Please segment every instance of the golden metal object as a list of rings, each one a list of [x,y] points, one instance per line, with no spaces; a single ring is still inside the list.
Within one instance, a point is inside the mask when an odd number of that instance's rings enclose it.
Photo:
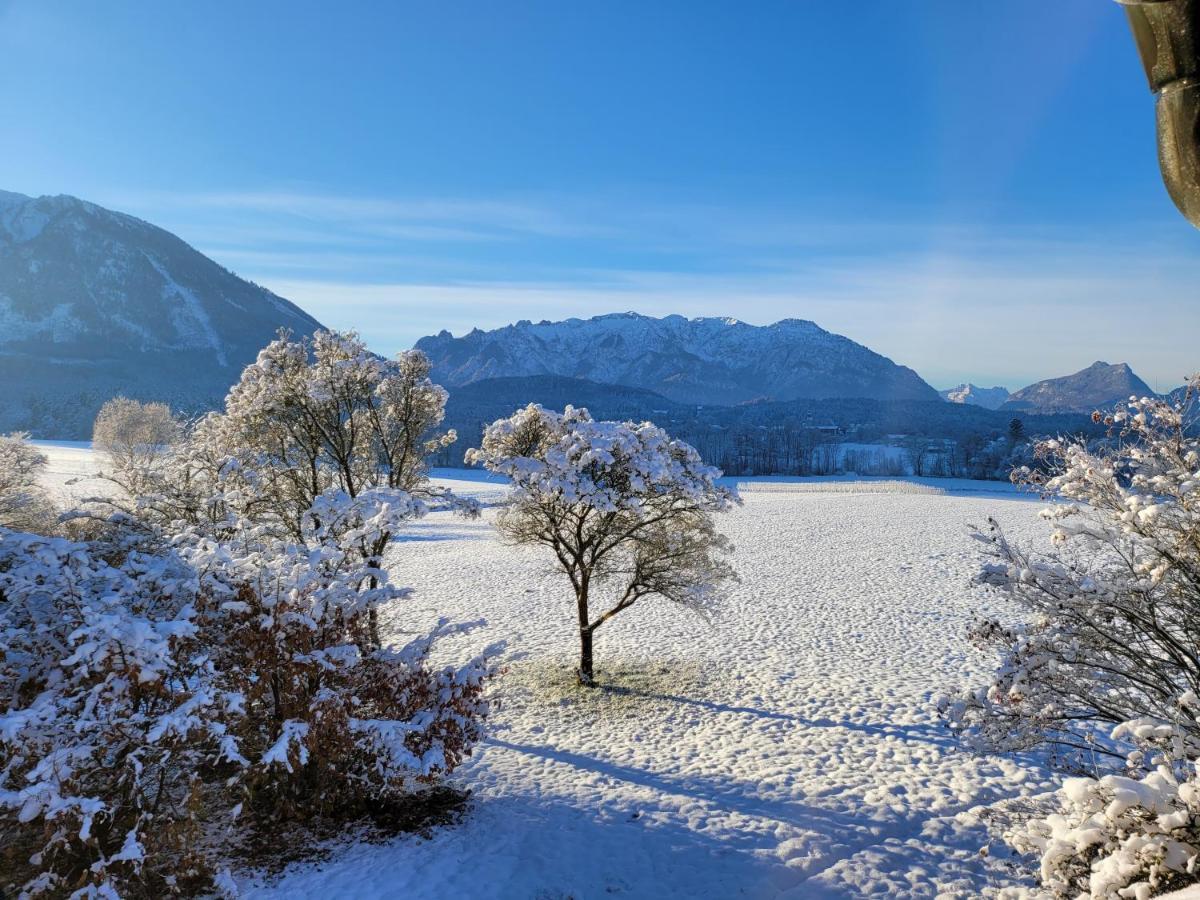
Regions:
[[[1178,208],[1189,221],[1200,228],[1200,0],[1118,0],[1124,5],[1151,89],[1157,94],[1156,111],[1160,168],[1167,190]]]

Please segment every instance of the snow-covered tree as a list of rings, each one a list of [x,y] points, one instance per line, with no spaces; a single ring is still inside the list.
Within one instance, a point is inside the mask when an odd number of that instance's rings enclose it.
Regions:
[[[304,518],[319,495],[338,490],[352,498],[376,488],[398,489],[430,501],[452,498],[429,483],[427,461],[430,454],[456,440],[454,432],[439,432],[447,396],[445,390],[429,380],[430,361],[420,351],[409,351],[390,361],[371,353],[354,333],[322,331],[297,341],[283,333],[259,353],[227,395],[224,411],[201,418],[175,446],[164,475],[141,492],[141,511],[165,522],[177,516],[194,525],[208,520],[218,524],[225,509],[211,506],[214,493],[235,513],[301,542],[305,533]]]
[[[173,447],[182,438],[182,424],[173,416],[168,404],[154,402],[146,403],[120,396],[107,401],[99,410],[93,426],[93,448],[106,458],[109,470],[106,474],[130,495],[138,495],[154,488],[163,476]]]
[[[724,584],[737,576],[722,557],[733,549],[715,527],[713,514],[739,502],[735,492],[717,484],[720,471],[703,463],[696,451],[650,423],[594,421],[586,410],[568,407],[561,415],[532,404],[486,428],[480,448],[468,451],[467,461],[508,477],[512,484],[508,502],[496,521],[500,534],[514,543],[547,546],[573,587],[580,638],[579,680],[586,685],[594,684],[593,637],[600,626],[645,597],[658,596],[704,614],[717,599]]]
[[[372,354],[355,334],[323,331],[297,341],[284,334],[264,348],[229,392],[224,411],[201,418],[173,448],[165,465],[155,469],[155,477],[140,480],[132,513],[163,525],[177,521],[218,534],[231,522],[251,521],[279,539],[305,545],[311,533],[307,520],[319,497],[336,492],[353,499],[373,491],[391,490],[473,514],[474,506],[431,484],[427,466],[428,455],[456,440],[454,432],[438,432],[448,394],[429,379],[430,361],[419,350],[403,353],[393,361]],[[374,567],[393,535],[382,530],[370,542],[361,539],[358,552]]]
[[[0,436],[0,528],[45,532],[53,528],[55,516],[54,507],[38,480],[48,462],[46,456],[29,443],[28,435],[23,432]]]
[[[282,336],[266,347],[229,393],[219,433],[254,468],[258,491],[270,497],[280,520],[299,537],[302,516],[319,494],[335,488],[353,497],[370,488],[396,488],[412,493],[430,493],[425,459],[438,448],[455,440],[454,432],[437,434],[448,394],[429,379],[430,361],[419,351],[409,351],[390,361],[371,353],[355,334],[322,331],[297,342]]]

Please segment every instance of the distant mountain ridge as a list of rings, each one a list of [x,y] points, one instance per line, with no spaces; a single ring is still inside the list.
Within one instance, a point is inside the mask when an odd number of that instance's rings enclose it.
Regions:
[[[937,392],[912,371],[845,337],[828,332],[808,320],[786,319],[768,326],[755,326],[732,319],[668,317],[656,318],[630,312],[554,322],[521,322],[486,332],[476,329],[457,339],[447,331],[420,339],[416,344],[434,363],[434,378],[452,389],[495,377],[553,375],[651,390],[681,404],[732,405],[752,401],[865,397],[883,400],[937,400]]]
[[[32,197],[0,190],[0,420],[0,432],[22,428],[42,437],[87,438],[97,407],[117,392],[145,400],[164,400],[185,415],[216,407],[242,370],[282,326],[304,336],[321,325],[290,302],[231,273],[168,232],[142,220],[70,196]],[[796,318],[758,327],[730,318],[652,317],[630,312],[553,322],[521,322],[491,331],[476,329],[458,339],[446,331],[416,342],[434,363],[434,378],[450,388],[452,405],[474,425],[475,414],[534,401],[561,407],[568,402],[590,406],[606,417],[685,419],[709,408],[697,421],[726,423],[724,408],[758,407],[728,421],[749,421],[774,404],[802,404],[882,404],[931,403],[943,398],[959,406],[1037,415],[1086,413],[1152,391],[1126,364],[1097,363],[1074,375],[1041,381],[1009,396],[1004,388],[982,388],[969,383],[938,393],[911,370],[847,338]],[[915,407],[924,418],[941,421],[941,412]]]
[[[1039,413],[1087,413],[1099,409],[1109,408],[1134,396],[1155,396],[1155,392],[1124,363],[1114,364],[1098,361],[1090,366],[1071,375],[1039,381],[1012,394],[1008,401],[1003,404],[1001,410]]]
[[[964,383],[955,387],[939,392],[944,399],[953,403],[976,405],[989,409],[997,409],[1008,400],[1010,394],[1006,387],[998,386],[988,388],[980,387],[970,383]]]
[[[0,430],[28,429],[47,437],[85,437],[98,406],[115,393],[167,402],[188,413],[212,407],[281,326],[305,335],[320,327],[317,321],[288,301],[229,272],[169,232],[134,217],[68,196],[33,197],[0,191],[0,376],[7,388],[0,400]]]

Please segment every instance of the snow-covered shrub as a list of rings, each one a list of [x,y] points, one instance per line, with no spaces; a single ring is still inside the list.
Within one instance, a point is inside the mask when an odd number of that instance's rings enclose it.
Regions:
[[[198,530],[174,536],[166,547],[158,534],[118,521],[105,542],[80,543],[0,531],[0,830],[6,833],[4,867],[29,893],[91,889],[147,896],[194,892],[208,884],[239,817],[255,821],[309,818],[318,814],[350,815],[400,800],[452,770],[476,743],[487,708],[482,692],[489,662],[481,656],[460,667],[430,668],[427,657],[436,639],[462,629],[443,622],[400,647],[378,646],[370,635],[370,614],[379,604],[404,595],[358,548],[420,512],[420,503],[402,491],[382,490],[350,498],[343,494],[321,495],[305,518],[307,545],[285,542],[250,522],[235,522],[220,542]]]
[[[305,818],[319,812],[358,813],[368,805],[400,799],[455,768],[480,737],[487,706],[481,692],[489,672],[486,654],[461,666],[430,670],[426,660],[435,640],[470,627],[443,622],[402,646],[376,645],[371,615],[381,604],[404,597],[409,591],[391,585],[386,571],[360,549],[424,511],[422,503],[403,491],[380,489],[351,498],[343,493],[322,494],[305,517],[306,544],[282,542],[265,530],[245,522],[220,543],[207,538],[181,542],[180,554],[200,576],[198,620],[222,689],[238,693],[243,705],[232,730],[243,756],[257,762],[244,773],[249,803],[262,815]]]
[[[533,404],[487,427],[480,448],[468,451],[466,460],[508,477],[513,482],[507,504],[496,522],[501,535],[515,543],[548,547],[573,588],[581,643],[579,676],[582,684],[593,685],[593,635],[600,626],[644,597],[659,596],[703,614],[718,599],[722,585],[737,576],[721,557],[733,548],[716,530],[712,514],[739,502],[736,492],[716,483],[721,471],[704,464],[695,450],[652,424],[594,421],[586,410],[568,406],[561,415]]]
[[[0,834],[0,892],[160,896],[208,888],[235,830],[271,820],[356,815],[404,800],[454,769],[478,740],[487,708],[483,693],[491,649],[461,666],[431,668],[428,657],[437,639],[471,628],[443,622],[395,647],[378,632],[378,607],[406,596],[382,566],[382,554],[395,532],[436,502],[466,507],[429,484],[424,459],[454,436],[434,434],[447,395],[428,380],[428,361],[418,353],[381,361],[352,336],[320,333],[309,342],[280,338],[264,350],[230,393],[225,411],[198,420],[176,441],[165,431],[116,428],[147,410],[117,403],[106,418],[129,477],[116,514],[77,530],[91,539],[74,542],[0,530]]]
[[[1093,898],[1097,900],[1145,899],[1200,881],[1200,762],[1194,757],[1194,749],[1174,724],[1141,719],[1114,728],[1114,738],[1137,746],[1129,762],[1131,773],[1067,779],[1054,798],[1057,808],[1012,829],[1005,836],[1016,849],[1039,856],[1039,880],[1045,895],[1066,898]]]
[[[972,635],[979,644],[1000,650],[1002,662],[994,683],[950,707],[953,719],[969,738],[991,747],[1018,749],[1048,743],[1063,754],[1063,761],[1090,768],[1097,755],[1119,760],[1125,750],[1096,731],[1148,716],[1172,722],[1177,696],[1200,688],[1200,464],[1200,442],[1188,426],[1190,398],[1175,405],[1156,398],[1134,400],[1110,417],[1124,439],[1101,452],[1076,439],[1045,441],[1037,448],[1045,471],[1019,470],[1014,477],[1037,485],[1058,502],[1041,513],[1052,527],[1053,550],[1042,554],[1011,543],[995,520],[982,536],[991,556],[979,579],[1017,602],[1030,615],[1019,625],[990,620],[979,622]],[[1200,742],[1200,727],[1190,720],[1181,726],[1190,740]]]
[[[46,533],[54,527],[56,510],[37,480],[47,463],[47,457],[29,443],[27,433],[0,435],[0,527]]]
[[[992,684],[945,706],[952,723],[976,747],[1013,750],[1050,745],[1058,762],[1096,777],[1067,780],[1057,799],[1059,808],[1009,832],[1017,848],[1039,852],[1044,892],[1059,897],[1145,898],[1180,884],[1200,881],[1196,858],[1200,843],[1200,724],[1195,716],[1200,673],[1200,443],[1190,421],[1191,400],[1200,380],[1194,377],[1187,395],[1174,404],[1158,398],[1134,399],[1104,420],[1115,430],[1112,442],[1091,446],[1080,440],[1047,440],[1038,445],[1039,468],[1014,472],[1014,480],[1038,486],[1058,502],[1041,514],[1052,525],[1052,550],[1041,553],[1012,544],[994,520],[983,536],[991,557],[980,579],[1017,602],[1029,615],[1022,623],[982,620],[972,631],[978,644],[1000,650],[1001,665]]]
[[[194,604],[199,579],[174,553],[148,553],[135,542],[89,545],[0,530],[0,833],[5,834],[0,891],[19,887],[30,894],[108,896],[119,887],[139,885],[149,894],[188,890],[207,876],[199,844],[199,815],[208,798],[199,774],[238,756],[227,735],[226,718],[240,701],[218,689],[198,643]]]

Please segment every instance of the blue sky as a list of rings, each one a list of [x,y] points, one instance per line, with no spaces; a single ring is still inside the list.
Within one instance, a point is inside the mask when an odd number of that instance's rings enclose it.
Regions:
[[[424,333],[631,309],[650,314],[721,315],[761,324],[785,317],[809,318],[913,367],[938,387],[966,379],[1014,387],[1102,360],[1128,362],[1154,386],[1167,388],[1198,367],[1200,237],[1176,214],[1161,185],[1155,160],[1152,104],[1119,6],[1106,0],[860,0],[856,2],[354,3],[85,3],[0,0],[0,189],[81,196],[161,224],[240,274],[292,298],[330,326],[357,328],[383,353],[407,346]]]

